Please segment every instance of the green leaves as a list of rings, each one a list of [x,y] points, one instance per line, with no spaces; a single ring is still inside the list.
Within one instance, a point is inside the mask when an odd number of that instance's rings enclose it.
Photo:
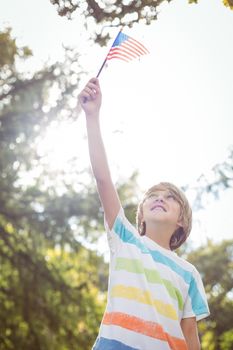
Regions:
[[[88,349],[95,341],[104,306],[107,277],[107,267],[102,258],[82,246],[78,240],[84,227],[89,234],[99,225],[92,228],[88,221],[98,222],[99,203],[97,194],[91,196],[86,186],[80,186],[79,193],[65,184],[65,173],[60,177],[64,176],[63,195],[57,193],[54,174],[48,172],[37,150],[37,144],[53,120],[77,117],[70,103],[70,98],[74,98],[80,76],[77,66],[77,54],[69,51],[65,61],[44,68],[28,78],[28,74],[17,73],[17,61],[24,59],[31,54],[30,49],[17,47],[16,40],[12,38],[10,29],[6,29],[0,36],[0,55],[2,68],[0,74],[0,235],[0,350],[26,349],[57,350]],[[49,96],[55,83],[60,92],[51,106]],[[75,220],[77,224],[75,230],[71,224]]]
[[[174,0],[140,0],[142,1],[135,0],[124,2],[117,0],[113,2],[105,0],[100,2],[96,0],[84,0],[80,1],[66,0],[49,0],[56,8],[59,15],[71,19],[78,15],[79,20],[83,20],[83,24],[89,33],[92,40],[102,45],[106,44],[109,38],[108,27],[132,26],[135,23],[140,23],[148,24],[157,19],[160,4],[173,1]],[[222,0],[223,4],[233,10],[233,4],[232,0]],[[187,2],[191,4],[197,4],[199,0],[188,0]],[[95,24],[94,31],[93,28],[93,19]]]
[[[10,28],[6,28],[5,31],[1,32],[0,35],[0,50],[1,54],[0,61],[0,66],[1,68],[5,66],[6,65],[12,65],[14,64],[16,55],[17,55],[18,49],[16,45],[16,40],[12,38],[11,37],[11,30]]]
[[[200,273],[201,273],[207,294],[211,314],[207,319],[199,324],[202,337],[202,348],[207,350],[211,349],[216,350],[228,350],[232,349],[232,343],[233,305],[233,301],[232,297],[233,287],[233,240],[228,240],[221,243],[215,244],[209,241],[207,245],[196,250],[188,254],[187,260],[194,264]]]
[[[233,10],[233,1],[231,0],[222,0],[223,4],[227,7],[228,7]]]

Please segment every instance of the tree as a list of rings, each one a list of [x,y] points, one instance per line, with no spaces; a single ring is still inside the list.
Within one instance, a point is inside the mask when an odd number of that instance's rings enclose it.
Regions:
[[[41,157],[37,154],[36,142],[42,137],[50,123],[55,120],[75,119],[76,114],[69,101],[77,95],[77,85],[82,71],[78,64],[78,54],[67,49],[65,62],[54,64],[34,73],[18,73],[17,63],[30,57],[31,51],[27,48],[18,48],[16,39],[11,37],[11,32],[8,28],[0,34],[0,149],[0,264],[1,268],[0,281],[0,349],[52,349],[86,349],[91,346],[96,336],[104,305],[107,276],[106,264],[100,256],[82,246],[77,237],[80,231],[80,236],[85,225],[90,232],[99,227],[92,222],[98,223],[99,207],[98,197],[94,192],[92,183],[82,187],[79,194],[64,184],[65,190],[62,195],[58,195],[56,187],[48,184],[48,179],[54,181],[53,175],[45,171]],[[49,102],[50,94],[55,85],[58,91],[52,106]],[[82,222],[82,228],[72,229],[74,222]],[[36,170],[40,169],[38,175],[31,175]],[[88,214],[92,220],[91,226]],[[26,175],[30,181],[25,180]]]
[[[228,8],[233,9],[233,1],[231,0],[223,0],[223,4],[227,7],[230,7]]]
[[[208,175],[202,174],[197,180],[195,184],[190,184],[182,187],[186,191],[191,189],[195,191],[196,195],[193,205],[193,210],[198,210],[201,208],[205,207],[205,203],[207,198],[211,196],[215,199],[219,199],[221,192],[230,189],[232,189],[233,185],[233,149],[231,145],[228,155],[225,160],[221,163],[215,165],[210,171]]]
[[[199,326],[202,337],[202,348],[207,350],[231,350],[233,346],[233,300],[232,296],[233,290],[233,240],[228,240],[215,244],[209,241],[205,247],[202,247],[188,254],[187,259],[189,261],[195,265],[202,276],[206,291],[211,314],[210,317],[205,320],[200,322]]]
[[[214,245],[210,240],[207,245],[189,253],[186,258],[198,268],[202,275],[207,294],[211,315],[207,320],[200,323],[200,331],[202,335],[202,348],[210,350],[231,350],[233,347],[233,300],[232,296],[233,290],[233,240],[228,240]],[[196,193],[196,197],[193,204],[193,209],[198,210],[206,207],[206,200],[211,196],[216,200],[218,200],[222,191],[232,189],[233,181],[233,150],[231,146],[227,158],[221,163],[215,165],[208,176],[203,174],[198,179],[195,185],[186,185],[183,190],[193,189]]]
[[[65,16],[70,19],[71,19],[75,12],[80,18],[85,17],[85,25],[88,29],[89,32],[92,32],[89,24],[93,25],[93,19],[96,25],[95,28],[95,33],[92,33],[92,39],[101,44],[105,44],[109,38],[109,35],[103,32],[103,26],[105,29],[109,26],[131,26],[135,23],[141,22],[145,24],[149,24],[153,21],[157,19],[159,6],[164,2],[170,2],[173,0],[144,0],[140,1],[136,0],[126,1],[123,2],[119,0],[113,1],[109,1],[105,0],[101,1],[95,0],[76,1],[70,0],[50,0],[51,3],[56,6],[58,14],[61,16]],[[223,4],[233,10],[233,0],[222,0]],[[198,0],[188,0],[189,3],[198,3]]]

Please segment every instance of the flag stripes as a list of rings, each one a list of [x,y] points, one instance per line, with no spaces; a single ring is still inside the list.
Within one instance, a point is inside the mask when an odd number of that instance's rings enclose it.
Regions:
[[[141,56],[149,53],[149,52],[143,44],[129,36],[121,32],[119,32],[112,46],[107,55],[107,60],[110,60],[115,58],[118,59],[128,62]]]

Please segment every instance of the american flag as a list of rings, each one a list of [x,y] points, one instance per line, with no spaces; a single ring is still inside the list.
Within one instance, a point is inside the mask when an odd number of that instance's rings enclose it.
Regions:
[[[120,31],[115,39],[113,44],[108,53],[106,59],[109,60],[114,59],[114,58],[122,60],[128,62],[141,56],[149,53],[145,46],[138,41]]]

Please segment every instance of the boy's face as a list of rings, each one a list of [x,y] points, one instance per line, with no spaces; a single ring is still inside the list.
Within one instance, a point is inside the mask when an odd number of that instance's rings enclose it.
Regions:
[[[150,193],[144,198],[143,203],[143,219],[147,224],[149,221],[156,222],[163,222],[175,227],[173,233],[178,227],[182,226],[180,216],[181,212],[180,205],[177,200],[176,196],[170,191],[167,189],[157,189]]]

